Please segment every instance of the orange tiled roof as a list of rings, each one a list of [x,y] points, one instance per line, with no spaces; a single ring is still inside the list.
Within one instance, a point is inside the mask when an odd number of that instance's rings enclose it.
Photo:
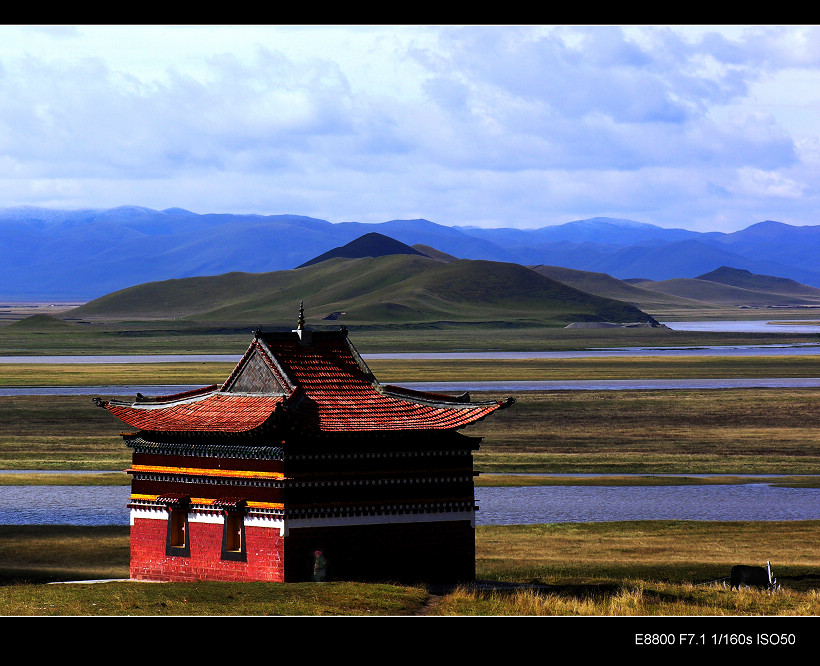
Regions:
[[[173,396],[167,396],[164,402],[140,402],[128,404],[111,401],[103,405],[113,414],[133,427],[150,431],[183,432],[223,432],[230,433],[247,431],[260,426],[271,416],[277,405],[282,403],[286,396],[261,396],[237,395],[217,391],[192,399],[184,397],[175,400]]]
[[[343,336],[321,336],[314,333],[310,345],[302,345],[296,336],[267,336],[264,340],[291,381],[302,389],[308,399],[301,401],[294,411],[299,418],[323,431],[388,431],[418,429],[434,430],[461,428],[480,419],[502,406],[499,402],[463,404],[444,402],[444,396],[415,392],[415,399],[410,399],[380,387],[356,353]]]
[[[235,377],[242,372],[242,364],[256,351],[263,354],[288,394],[261,394],[230,393],[228,380],[221,388],[208,387],[208,392],[191,392],[163,398],[161,402],[145,400],[129,404],[111,401],[101,404],[123,421],[142,430],[172,432],[242,432],[262,426],[280,405],[287,416],[303,426],[325,432],[367,432],[413,430],[447,430],[461,428],[485,417],[506,404],[500,401],[473,403],[437,394],[380,386],[348,339],[345,332],[310,332],[310,342],[303,344],[295,333],[259,335],[231,375]]]

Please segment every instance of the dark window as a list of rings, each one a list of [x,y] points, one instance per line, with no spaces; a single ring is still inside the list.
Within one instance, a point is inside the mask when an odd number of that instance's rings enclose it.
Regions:
[[[190,555],[189,530],[187,505],[182,507],[169,507],[166,550],[166,555],[186,557]]]
[[[242,550],[242,516],[237,514],[227,514],[225,521],[226,545],[226,551],[238,552]]]
[[[244,515],[243,504],[223,512],[224,520],[221,558],[225,560],[246,562],[246,551],[245,534]]]

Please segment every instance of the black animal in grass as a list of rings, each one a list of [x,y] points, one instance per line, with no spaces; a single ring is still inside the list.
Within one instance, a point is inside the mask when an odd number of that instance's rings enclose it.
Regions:
[[[730,589],[738,589],[743,586],[772,590],[776,589],[776,579],[772,575],[770,564],[771,563],[767,562],[767,567],[740,565],[733,566],[730,575]]]

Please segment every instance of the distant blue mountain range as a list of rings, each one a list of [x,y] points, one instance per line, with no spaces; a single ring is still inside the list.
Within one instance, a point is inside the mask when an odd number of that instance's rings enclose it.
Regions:
[[[298,215],[267,215],[199,214],[177,208],[160,211],[128,206],[110,209],[69,211],[29,207],[0,209],[3,269],[0,273],[0,300],[89,300],[123,288],[152,281],[235,272],[266,272],[293,268],[372,231],[409,245],[423,244],[459,258],[510,262],[525,265],[550,265],[604,273],[620,279],[641,278],[656,280],[697,276],[724,266],[795,280],[820,288],[820,226],[797,227],[771,221],[760,222],[735,233],[702,233],[610,218],[595,218],[535,229],[449,227],[426,220],[393,220],[378,224],[350,222],[336,223]]]

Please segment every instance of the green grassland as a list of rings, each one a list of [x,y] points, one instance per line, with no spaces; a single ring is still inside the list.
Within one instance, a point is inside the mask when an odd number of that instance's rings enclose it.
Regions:
[[[0,615],[152,615],[491,615],[744,616],[812,616],[820,613],[820,576],[816,556],[820,521],[769,523],[724,523],[677,521],[637,521],[633,522],[478,527],[476,533],[476,561],[478,586],[444,589],[336,581],[322,584],[232,583],[135,583],[115,580],[128,577],[128,527],[0,526]],[[736,562],[771,562],[782,589],[773,594],[752,590],[729,591],[720,583]],[[111,582],[44,585],[50,581],[107,580]]]
[[[390,255],[352,259],[332,259],[302,268],[263,274],[230,273],[223,275],[172,280],[139,285],[104,296],[76,309],[71,315],[88,320],[143,319],[247,322],[250,326],[265,321],[295,321],[300,301],[304,302],[307,319],[320,320],[334,312],[345,311],[345,321],[356,324],[416,324],[446,320],[473,322],[532,320],[566,324],[576,321],[603,321],[626,322],[646,321],[650,318],[635,306],[616,300],[583,292],[516,264],[474,260],[457,260],[447,263],[419,255]]]
[[[728,269],[715,270],[712,279],[680,280],[678,286],[646,281],[636,285],[602,274],[544,266],[531,268],[509,263],[472,260],[443,261],[416,255],[390,255],[352,259],[336,258],[298,269],[259,274],[237,273],[145,283],[108,294],[80,306],[4,307],[0,317],[0,354],[121,353],[241,353],[253,328],[291,330],[303,301],[307,323],[312,328],[348,326],[361,351],[537,350],[576,349],[588,346],[754,344],[820,341],[819,335],[755,334],[701,334],[652,329],[565,330],[572,322],[604,322],[627,323],[682,319],[812,319],[820,303],[820,290],[790,281]],[[343,313],[335,322],[327,319],[328,315]]]
[[[820,343],[820,334],[812,333],[799,334],[778,332],[758,333],[719,333],[676,331],[664,328],[566,329],[563,324],[531,319],[509,322],[476,322],[441,320],[418,324],[367,324],[349,325],[350,339],[361,353],[398,352],[513,351],[557,351],[646,346],[655,347],[697,347],[719,345],[783,345]],[[48,315],[40,315],[0,326],[0,355],[189,354],[241,354],[246,350],[257,325],[268,331],[289,330],[295,327],[297,313],[281,319],[258,319],[251,323],[180,321],[91,321],[87,323],[60,320]],[[345,321],[332,322],[308,318],[308,325],[315,330],[336,329]],[[750,318],[781,319],[770,312]],[[723,312],[722,319],[740,318]]]
[[[128,527],[0,526],[0,615],[639,615],[817,615],[820,611],[817,552],[820,521],[769,523],[642,522],[478,527],[476,537],[478,578],[494,585],[439,592],[415,587],[334,582],[326,585],[239,584],[219,583],[150,585],[125,582],[45,586],[46,582],[128,577]],[[719,473],[723,482],[734,483],[738,474],[790,474],[789,483],[815,484],[807,475],[820,474],[820,389],[715,389],[711,390],[571,391],[515,392],[516,404],[463,431],[483,439],[476,457],[480,485],[550,483],[543,478],[494,476],[511,473],[598,473],[611,475],[598,483],[638,483],[626,474]],[[0,398],[0,468],[30,470],[26,475],[3,475],[3,483],[126,483],[130,454],[118,436],[123,425],[85,396],[11,396]],[[818,359],[796,357],[579,359],[465,362],[373,360],[368,363],[381,382],[555,379],[818,376]],[[360,352],[507,349],[561,350],[591,347],[818,343],[820,336],[781,334],[752,335],[682,334],[662,329],[573,330],[533,325],[471,327],[462,323],[409,328],[365,327],[350,334]],[[0,326],[0,354],[119,353],[243,353],[251,339],[250,328],[165,322],[124,324],[59,322],[53,325]],[[0,364],[0,385],[217,384],[228,376],[232,363],[198,363],[78,365]],[[753,591],[730,592],[717,583],[735,563],[762,563],[771,560],[783,589],[774,595]],[[109,475],[40,475],[40,470],[109,470]],[[679,479],[643,478],[640,483],[714,483],[686,476]],[[475,399],[506,398],[507,394],[473,393]]]
[[[470,433],[485,438],[475,460],[477,468],[486,472],[621,473],[820,474],[820,444],[816,436],[820,407],[820,391],[813,389],[728,389],[724,390],[527,392],[518,394],[515,405],[474,426]]]
[[[464,430],[467,435],[484,438],[475,460],[477,469],[489,473],[580,473],[621,474],[632,473],[665,474],[784,474],[803,475],[820,473],[820,442],[815,435],[820,424],[820,389],[728,389],[724,390],[628,391],[540,391],[515,393],[516,404]],[[123,425],[106,411],[95,406],[88,396],[11,396],[0,398],[0,469],[40,470],[123,470],[129,465],[129,452],[118,437]],[[506,397],[494,394],[473,394],[476,399]]]
[[[369,359],[367,364],[381,383],[497,381],[533,380],[556,381],[579,380],[743,378],[795,378],[820,376],[820,355],[800,355],[798,349],[793,356],[705,357],[665,357],[518,359]],[[67,386],[210,384],[223,382],[235,366],[234,362],[196,361],[192,362],[100,363],[88,364],[66,363],[26,363],[0,364],[0,385],[8,387]]]
[[[477,399],[517,398],[514,405],[465,430],[466,434],[485,438],[476,457],[478,468],[486,472],[706,473],[813,474],[820,472],[820,446],[815,436],[820,420],[820,389],[750,389],[497,392],[473,395]],[[462,361],[372,359],[368,365],[383,383],[448,380],[676,378],[701,377],[791,377],[820,376],[820,356],[708,358],[704,357]],[[118,437],[122,424],[92,403],[90,396],[8,396],[0,399],[0,467],[7,469],[83,469],[120,470],[127,466],[127,453]],[[1,383],[7,386],[151,384],[182,384],[205,385],[225,381],[233,363],[108,364],[0,364]]]

